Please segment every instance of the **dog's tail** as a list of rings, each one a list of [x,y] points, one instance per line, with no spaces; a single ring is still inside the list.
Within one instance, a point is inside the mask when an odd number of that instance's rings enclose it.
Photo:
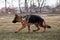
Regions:
[[[51,26],[47,25],[47,28],[51,28]]]
[[[46,25],[46,22],[44,20],[43,25],[44,25],[48,28],[52,28],[51,27],[50,25]]]

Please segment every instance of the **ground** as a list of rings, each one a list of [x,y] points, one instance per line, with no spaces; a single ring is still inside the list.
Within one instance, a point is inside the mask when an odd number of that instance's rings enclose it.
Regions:
[[[45,23],[51,26],[51,29],[47,29],[46,32],[43,32],[43,28],[42,28],[37,32],[32,32],[32,30],[36,29],[37,28],[33,25],[31,25],[31,31],[29,34],[27,31],[27,27],[18,33],[14,33],[21,25],[21,23],[19,23],[13,24],[12,21],[14,17],[14,15],[6,15],[4,16],[0,15],[0,40],[60,40],[60,16],[40,16],[43,18],[45,18],[43,19],[47,22]]]

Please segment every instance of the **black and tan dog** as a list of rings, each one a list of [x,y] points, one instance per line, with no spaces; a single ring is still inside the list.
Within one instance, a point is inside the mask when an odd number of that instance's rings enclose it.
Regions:
[[[16,33],[20,31],[26,27],[27,24],[28,28],[28,32],[30,32],[30,24],[36,24],[34,25],[38,28],[35,30],[32,31],[34,32],[40,30],[40,27],[43,27],[44,29],[44,33],[46,30],[46,28],[51,28],[48,24],[47,26],[44,20],[44,18],[43,20],[40,16],[36,15],[26,15],[22,17],[23,16],[18,16],[16,13],[14,20],[12,21],[13,23],[20,22],[22,23],[22,27],[17,30]]]

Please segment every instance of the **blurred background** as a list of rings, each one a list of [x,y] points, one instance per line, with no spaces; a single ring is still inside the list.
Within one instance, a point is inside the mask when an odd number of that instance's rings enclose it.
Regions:
[[[60,0],[0,0],[0,14],[60,14]]]
[[[0,0],[0,40],[60,40],[60,0]],[[36,29],[35,25],[31,25],[32,27],[31,28],[31,32],[29,33],[27,33],[27,27],[19,32],[20,33],[15,34],[14,32],[21,27],[21,23],[19,23],[13,24],[12,22],[15,16],[15,14],[22,15],[22,16],[25,15],[30,14],[31,15],[32,14],[41,16],[45,21],[46,23],[47,24],[51,26],[51,29],[47,29],[46,32],[43,32],[44,29],[42,28],[37,32],[33,32],[34,29]]]

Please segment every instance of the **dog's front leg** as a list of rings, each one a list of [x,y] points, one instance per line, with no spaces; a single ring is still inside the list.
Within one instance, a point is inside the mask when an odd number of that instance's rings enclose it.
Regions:
[[[22,25],[21,28],[18,29],[15,33],[19,32],[20,31],[26,27],[27,21],[25,18],[23,21],[22,19],[22,23],[21,21]]]
[[[47,26],[45,22],[43,22],[43,25],[42,25],[44,29],[43,33],[44,32],[46,31],[46,28]]]
[[[25,24],[22,23],[21,29],[20,27],[15,33],[17,33],[26,27]]]

